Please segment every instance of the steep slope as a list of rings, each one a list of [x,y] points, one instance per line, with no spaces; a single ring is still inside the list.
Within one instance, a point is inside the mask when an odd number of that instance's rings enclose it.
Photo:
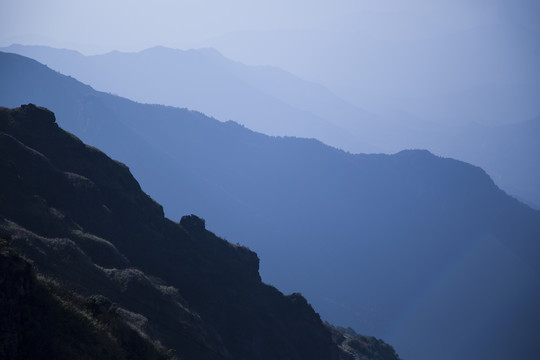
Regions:
[[[30,262],[12,247],[9,242],[9,234],[3,232],[0,236],[0,305],[2,333],[0,337],[0,358],[5,359],[66,359],[70,358],[85,359],[168,359],[170,356],[120,319],[120,309],[102,297],[95,296],[83,299],[68,291],[48,279],[38,278]]]
[[[491,170],[490,174],[496,183],[511,194],[528,203],[540,210],[540,151],[540,144],[537,140],[540,134],[540,116],[526,121],[490,127],[473,123],[459,133],[461,147],[455,154],[461,158],[468,158],[475,163],[481,163]],[[515,182],[516,177],[520,179],[519,183]]]
[[[261,274],[265,280],[288,292],[301,290],[325,319],[389,340],[403,356],[421,359],[472,359],[489,356],[495,359],[511,356],[518,348],[521,359],[532,359],[539,349],[531,334],[538,333],[539,265],[540,214],[503,193],[481,169],[453,160],[436,157],[425,151],[406,151],[393,155],[351,155],[311,140],[288,138],[273,138],[252,132],[232,122],[222,123],[198,113],[166,107],[136,104],[125,99],[94,91],[31,60],[15,55],[3,54],[0,102],[12,106],[32,100],[56,110],[59,124],[127,164],[149,193],[164,205],[167,215],[176,219],[187,213],[201,214],[216,232],[256,250],[262,260]]]
[[[82,344],[75,334],[58,349],[44,341],[31,350],[25,341],[31,341],[34,329],[21,323],[22,343],[15,347],[23,358],[33,358],[23,352],[45,350],[40,356],[71,354],[77,357],[96,357],[99,350],[116,359],[115,352],[131,358],[128,349],[138,354],[135,358],[162,358],[175,354],[183,359],[339,359],[338,346],[332,341],[331,334],[304,298],[298,294],[287,296],[260,281],[257,255],[245,248],[229,244],[205,229],[204,220],[193,215],[183,217],[179,224],[165,219],[161,207],[144,193],[125,166],[59,129],[51,112],[30,104],[14,110],[2,109],[0,113],[0,164],[3,174],[1,181],[0,225],[3,235],[8,234],[12,243],[34,262],[40,274],[56,280],[60,285],[51,285],[57,294],[50,299],[45,290],[44,308],[56,307],[57,311],[45,312],[45,319],[38,319],[33,304],[28,305],[24,316],[38,328],[53,325],[63,313],[74,313],[55,335],[79,327],[100,340],[93,348],[91,338]],[[8,252],[13,270],[8,269],[2,274],[18,276],[13,282],[23,282],[27,298],[39,297],[32,288],[37,286],[29,270],[30,266]],[[70,306],[54,305],[54,298],[63,298],[61,292],[71,292]],[[5,303],[24,305],[23,300],[10,298],[10,292],[3,292]],[[159,342],[174,353],[145,342],[146,337]],[[97,334],[100,326],[109,325],[110,336]],[[22,275],[13,274],[17,268],[26,270]],[[117,337],[123,327],[124,337]],[[9,282],[1,281],[10,290]]]

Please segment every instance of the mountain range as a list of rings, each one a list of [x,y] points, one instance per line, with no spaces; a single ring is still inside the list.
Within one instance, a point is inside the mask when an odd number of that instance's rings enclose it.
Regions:
[[[380,341],[337,329],[324,323],[299,293],[285,296],[273,287],[263,284],[258,273],[259,260],[256,254],[244,247],[232,245],[206,230],[204,220],[194,215],[184,216],[178,224],[164,218],[162,207],[143,192],[125,165],[111,159],[58,127],[53,112],[29,104],[13,110],[0,109],[0,166],[2,173],[0,192],[0,231],[2,338],[0,353],[4,359],[58,359],[67,358],[90,359],[346,359],[365,357],[371,359],[399,359],[392,348]]]
[[[540,136],[538,115],[531,117],[501,110],[500,108],[514,109],[518,103],[535,104],[530,98],[536,93],[529,77],[509,78],[499,70],[495,86],[476,87],[460,92],[452,86],[453,82],[440,80],[442,93],[431,93],[422,97],[400,101],[380,101],[378,105],[366,105],[369,111],[343,100],[323,86],[299,78],[276,67],[264,66],[249,66],[229,60],[212,48],[186,50],[186,51],[157,47],[134,53],[113,52],[101,55],[85,56],[75,51],[39,46],[10,45],[2,50],[30,57],[64,74],[69,75],[99,90],[119,95],[136,101],[194,109],[223,121],[233,120],[253,130],[270,135],[315,138],[326,144],[354,153],[394,153],[404,149],[427,149],[436,154],[462,160],[484,168],[500,188],[537,208],[540,204],[540,151],[536,138]],[[492,66],[483,72],[477,69],[478,77],[494,78],[483,73],[499,67],[511,68],[508,64],[514,57],[491,59],[488,54],[501,52],[502,44],[515,43],[512,31],[496,28],[473,32],[470,39],[463,34],[444,41],[451,48],[446,48],[441,44],[429,47],[437,50],[433,56],[439,66],[446,63],[452,50],[460,54],[459,62],[451,64],[453,79],[463,79],[459,70],[475,72],[468,65],[473,54]],[[373,62],[367,61],[371,56],[381,57],[388,52],[387,59],[393,59],[395,49],[391,47],[380,54],[364,54],[358,61],[366,61],[364,73],[371,67],[378,69],[382,59]],[[413,58],[402,57],[398,65],[418,67],[413,48],[420,54],[426,46],[414,43],[406,53]],[[404,77],[385,75],[384,79],[413,87],[414,82],[410,77],[422,75],[415,72]],[[359,98],[375,96],[380,79],[369,80],[375,94],[364,94]],[[438,68],[428,70],[441,76],[448,77],[445,71]],[[488,35],[494,32],[500,35],[497,41]],[[530,60],[519,67],[530,68]],[[444,121],[439,118],[442,108],[444,116]],[[528,106],[527,115],[534,107]],[[473,45],[484,44],[481,49]],[[495,117],[505,118],[494,122]],[[459,42],[464,37],[468,40]]]
[[[164,106],[139,104],[117,96],[96,91],[72,78],[60,74],[33,60],[13,54],[0,53],[0,103],[11,108],[31,101],[54,110],[59,125],[127,165],[148,194],[164,205],[166,216],[176,220],[189,213],[200,214],[216,233],[257,251],[261,259],[261,277],[284,292],[301,291],[324,319],[385,339],[405,358],[427,359],[534,358],[540,349],[535,339],[540,321],[539,301],[540,213],[509,196],[498,188],[481,168],[419,150],[402,151],[394,155],[354,155],[325,145],[313,139],[268,136],[254,132],[234,122],[223,123],[197,112]]]

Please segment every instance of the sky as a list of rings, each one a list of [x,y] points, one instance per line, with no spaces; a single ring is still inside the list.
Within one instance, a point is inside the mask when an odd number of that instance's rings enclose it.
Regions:
[[[441,121],[469,121],[503,123],[526,120],[540,115],[540,110],[533,100],[526,102],[531,93],[539,93],[540,73],[536,64],[540,61],[540,0],[298,0],[293,1],[213,0],[186,1],[160,0],[151,2],[138,0],[125,1],[5,0],[0,3],[0,47],[14,43],[49,46],[77,50],[87,55],[105,53],[113,50],[138,51],[158,45],[181,49],[213,47],[231,59],[250,65],[273,65],[284,69],[302,78],[323,84],[349,102],[366,109],[394,106],[426,120]],[[478,108],[470,108],[469,99],[478,92],[488,94],[478,101]],[[484,103],[500,105],[486,108]],[[519,101],[507,100],[509,94]]]
[[[268,1],[234,0],[225,2],[218,0],[185,1],[160,0],[151,2],[138,0],[132,1],[120,0],[116,1],[20,0],[4,0],[0,5],[2,15],[0,42],[5,46],[15,42],[73,48],[87,54],[101,53],[113,50],[134,51],[157,45],[176,47],[194,44],[225,35],[248,31],[308,30],[315,31],[367,31],[375,25],[378,37],[402,35],[418,36],[418,32],[428,29],[432,31],[454,31],[499,21],[501,16],[518,18],[522,24],[538,28],[537,20],[540,7],[535,0],[502,1],[498,0],[460,0],[456,1],[428,0],[414,0],[405,2],[397,0],[346,0],[332,1],[324,0]],[[389,26],[388,21],[397,19],[402,26]],[[390,20],[385,20],[381,16],[391,16]],[[403,26],[407,28],[403,34]]]

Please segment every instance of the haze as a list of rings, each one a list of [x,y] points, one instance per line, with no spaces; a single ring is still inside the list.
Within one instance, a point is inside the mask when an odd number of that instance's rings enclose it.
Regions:
[[[497,326],[515,315],[503,309],[519,308],[524,312],[513,320],[529,337],[538,323],[537,220],[540,196],[540,2],[533,0],[503,1],[473,0],[441,1],[196,1],[79,1],[8,1],[0,3],[0,50],[28,56],[73,79],[67,78],[35,62],[5,53],[5,64],[27,64],[21,75],[7,66],[3,69],[2,107],[32,102],[55,111],[59,125],[128,165],[145,191],[161,203],[171,220],[192,212],[206,218],[209,230],[260,252],[262,277],[285,292],[302,291],[327,320],[349,324],[395,342],[406,356],[424,349],[424,333],[451,347],[457,333],[465,353],[475,358],[494,341],[502,345],[511,326]],[[249,130],[271,135],[315,138],[342,151],[309,140],[263,136]],[[133,103],[118,96],[141,102],[193,109],[204,113]],[[512,341],[537,345],[514,331]],[[428,346],[435,355],[444,347],[434,340]],[[395,155],[353,155],[363,153],[399,153]],[[434,324],[442,313],[445,325]],[[528,206],[506,196],[498,187]]]
[[[137,51],[158,45],[175,48],[214,47],[228,57],[246,64],[277,66],[305,79],[320,82],[350,102],[379,111],[398,108],[430,121],[496,123],[505,123],[529,120],[540,113],[537,97],[539,93],[539,54],[538,43],[540,4],[534,0],[504,1],[417,1],[297,1],[293,2],[209,1],[187,2],[183,1],[131,2],[6,1],[1,5],[2,17],[0,45],[7,46],[13,43],[50,46],[78,50],[85,54],[95,54],[113,51]]]

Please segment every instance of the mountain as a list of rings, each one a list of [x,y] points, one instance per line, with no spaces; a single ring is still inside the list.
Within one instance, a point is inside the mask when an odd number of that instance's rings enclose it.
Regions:
[[[332,119],[325,109],[342,109],[347,104],[322,86],[299,79],[280,69],[269,67],[251,67],[229,60],[212,48],[185,51],[159,47],[151,48],[138,53],[124,53],[116,51],[104,55],[86,56],[74,51],[57,49],[41,46],[28,46],[12,45],[4,50],[33,58],[64,74],[69,75],[100,90],[110,92],[142,103],[155,103],[198,110],[216,118],[226,120],[231,119],[252,129],[269,135],[313,137],[333,146],[343,147],[356,152],[372,152],[377,148],[365,142],[345,129],[342,125]],[[349,105],[347,111],[353,111],[359,120],[374,122],[376,117]]]
[[[199,110],[220,120],[231,119],[253,130],[272,135],[315,138],[329,145],[355,153],[394,153],[404,149],[422,148],[443,156],[459,159],[483,168],[503,190],[540,207],[540,162],[536,151],[527,151],[535,146],[540,131],[535,127],[531,137],[528,132],[517,132],[517,124],[528,121],[535,108],[537,88],[527,69],[533,68],[534,51],[524,48],[530,56],[523,56],[501,49],[519,43],[517,38],[532,39],[512,27],[488,27],[443,37],[443,41],[425,40],[409,43],[405,54],[395,55],[404,44],[391,42],[376,51],[341,58],[351,60],[358,71],[346,74],[348,78],[364,73],[355,84],[365,89],[354,98],[367,100],[368,112],[343,100],[321,85],[302,80],[278,68],[267,66],[249,66],[229,60],[212,48],[184,51],[158,47],[135,53],[114,52],[102,55],[86,56],[74,51],[38,46],[11,45],[3,50],[33,58],[64,74],[72,76],[98,89],[145,103],[156,103]],[[386,88],[395,88],[402,83],[408,92],[416,86],[425,87],[422,97],[385,99],[376,89],[383,83]],[[465,71],[494,84],[487,85],[459,85]],[[349,47],[345,44],[334,45],[333,52],[340,54]],[[418,54],[425,52],[427,48],[434,50],[419,61]],[[451,64],[447,63],[454,53],[461,55]],[[414,78],[429,79],[429,86]],[[473,76],[468,76],[466,82],[474,83]],[[513,73],[503,69],[523,69]],[[518,146],[514,146],[515,138],[520,140]],[[441,84],[435,91],[433,83]],[[417,69],[411,73],[406,68]]]
[[[330,28],[327,23],[308,29],[263,29],[239,31],[198,43],[193,46],[213,46],[228,57],[252,64],[272,64],[293,73],[302,78],[313,80],[330,88],[341,98],[371,111],[371,104],[376,103],[409,111],[417,116],[431,121],[446,122],[510,123],[538,116],[540,108],[536,100],[540,90],[538,83],[540,74],[536,65],[540,60],[538,16],[540,12],[536,2],[529,0],[520,0],[521,4],[511,5],[480,0],[480,4],[473,9],[468,2],[437,7],[426,7],[420,0],[405,9],[393,4],[394,11],[367,9],[360,5],[354,8],[347,8],[348,13],[341,19],[340,26]]]
[[[143,105],[93,89],[27,58],[3,53],[0,57],[0,103],[11,107],[30,102],[41,104],[55,111],[59,125],[126,164],[148,193],[162,204],[168,217],[179,220],[183,214],[199,213],[216,233],[256,250],[262,260],[261,277],[285,292],[301,291],[324,319],[389,341],[403,358],[474,359],[486,357],[501,359],[516,356],[522,359],[534,359],[539,350],[534,335],[539,332],[540,266],[540,213],[512,198],[498,188],[481,168],[419,150],[404,151],[393,155],[352,155],[309,139],[271,137],[253,132],[233,122],[222,123],[197,112],[155,105]]]
[[[475,163],[482,163],[491,170],[490,175],[497,184],[511,194],[535,208],[540,210],[540,185],[540,144],[537,140],[540,133],[540,116],[529,120],[514,123],[494,126],[486,126],[478,124],[471,124],[459,133],[460,147],[455,153],[459,158],[468,158]],[[520,178],[519,185],[515,180]]]
[[[26,105],[13,110],[0,109],[0,165],[2,170],[0,215],[2,270],[2,290],[3,330],[11,336],[2,342],[3,355],[10,359],[63,358],[208,359],[348,359],[352,354],[368,356],[372,359],[398,359],[392,348],[377,340],[356,335],[353,340],[365,346],[352,351],[338,344],[332,339],[348,335],[324,323],[300,294],[285,296],[273,287],[263,284],[258,273],[259,260],[256,254],[244,247],[232,245],[205,229],[205,221],[194,215],[184,216],[178,224],[164,218],[162,208],[142,191],[126,166],[109,158],[58,127],[52,112],[32,105]],[[379,348],[382,358],[369,354],[370,348]],[[24,255],[23,260],[14,248]]]
[[[4,359],[65,359],[69,358],[88,359],[170,359],[172,354],[168,354],[163,347],[155,345],[145,337],[132,325],[122,319],[119,306],[103,296],[91,296],[84,298],[54,282],[50,277],[45,279],[43,274],[37,275],[32,263],[10,244],[10,234],[4,231],[0,236],[0,263],[2,267],[0,274],[2,334],[0,338],[0,356]]]

